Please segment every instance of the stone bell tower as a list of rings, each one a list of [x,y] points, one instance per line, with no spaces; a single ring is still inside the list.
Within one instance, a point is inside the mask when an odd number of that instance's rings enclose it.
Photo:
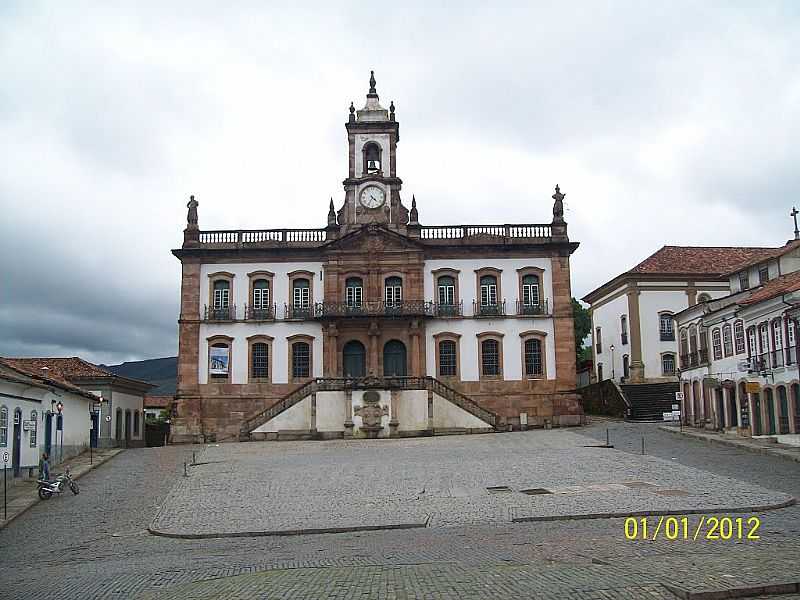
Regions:
[[[408,210],[402,205],[399,194],[402,182],[396,175],[396,152],[399,139],[399,124],[396,120],[394,103],[390,103],[388,111],[380,105],[373,71],[370,78],[370,84],[365,106],[357,110],[351,102],[349,119],[346,125],[348,136],[349,166],[348,178],[343,181],[345,192],[345,204],[337,213],[337,220],[344,233],[356,227],[370,223],[383,223],[394,229],[404,231],[408,220]]]

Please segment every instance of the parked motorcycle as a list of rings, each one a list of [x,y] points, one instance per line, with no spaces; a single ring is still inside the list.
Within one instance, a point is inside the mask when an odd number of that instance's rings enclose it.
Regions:
[[[43,500],[51,498],[55,494],[61,494],[68,486],[74,495],[79,494],[79,489],[78,485],[71,477],[69,467],[66,467],[65,472],[57,477],[53,480],[37,480],[39,497]]]

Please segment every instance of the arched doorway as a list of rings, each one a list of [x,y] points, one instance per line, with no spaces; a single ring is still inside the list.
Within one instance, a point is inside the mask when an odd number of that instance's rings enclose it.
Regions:
[[[781,386],[777,388],[778,401],[780,409],[779,418],[779,428],[778,430],[780,434],[789,434],[789,412],[787,392],[785,386]]]
[[[344,345],[343,352],[343,375],[346,377],[364,377],[366,373],[366,353],[364,345],[360,342],[356,340],[351,340]]]
[[[702,424],[701,413],[701,393],[699,381],[694,381],[692,385],[692,403],[693,409],[692,420],[694,425],[698,426]]]
[[[383,355],[383,370],[384,376],[407,376],[407,364],[406,347],[400,340],[391,340],[385,344]]]
[[[792,384],[791,388],[791,392],[794,409],[794,422],[795,432],[800,433],[800,385],[796,384]]]
[[[735,384],[731,384],[731,387],[725,388],[727,389],[728,403],[729,416],[729,420],[727,424],[728,427],[738,427],[738,417],[736,403],[736,393]]]
[[[750,427],[750,415],[748,394],[746,390],[746,386],[744,382],[740,382],[738,387],[740,426],[743,427]]]
[[[752,435],[762,435],[761,401],[760,393],[751,393],[752,402],[753,424]]]
[[[765,391],[765,400],[767,412],[767,426],[766,428],[769,435],[773,435],[776,433],[775,420],[775,406],[773,394],[773,390],[768,388]]]
[[[121,408],[116,410],[115,431],[115,439],[118,443],[122,441],[122,424],[123,426],[122,417],[122,412]]]

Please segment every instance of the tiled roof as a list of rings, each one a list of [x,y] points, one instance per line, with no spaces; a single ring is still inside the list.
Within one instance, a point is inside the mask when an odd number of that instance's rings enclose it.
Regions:
[[[54,375],[62,379],[66,380],[83,377],[114,377],[114,374],[101,368],[78,357],[69,357],[67,358],[8,358],[4,360],[11,364],[36,373],[41,373],[41,370],[46,367],[49,375]]]
[[[783,275],[767,282],[760,287],[754,290],[748,298],[738,303],[742,305],[747,306],[791,292],[800,290],[800,271],[796,271],[791,273]]]
[[[94,400],[100,400],[96,396],[66,380],[57,373],[51,371],[43,372],[35,367],[19,363],[21,359],[5,358],[0,358],[0,366],[3,366],[17,373],[46,384],[66,390]]]
[[[747,247],[707,247],[665,246],[631,269],[628,274],[690,274],[722,276],[752,261],[760,261],[775,253],[779,249],[771,248]]]
[[[735,266],[728,271],[728,274],[754,265],[769,259],[777,258],[787,253],[800,248],[800,240],[790,240],[782,247],[771,249],[771,251],[762,256],[757,256],[745,262]]]

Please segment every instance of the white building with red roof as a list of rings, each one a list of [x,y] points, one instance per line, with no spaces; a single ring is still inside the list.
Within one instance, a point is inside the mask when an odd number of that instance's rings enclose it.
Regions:
[[[800,433],[800,387],[798,380],[798,317],[800,313],[800,240],[792,240],[782,247],[730,269],[728,275],[731,294],[691,306],[675,315],[679,338],[680,373],[684,421],[688,424],[747,435],[772,435]]]

